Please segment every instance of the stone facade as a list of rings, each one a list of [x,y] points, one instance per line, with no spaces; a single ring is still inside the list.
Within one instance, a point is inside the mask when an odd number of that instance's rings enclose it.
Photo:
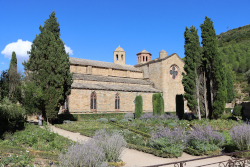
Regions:
[[[184,94],[184,89],[182,83],[182,75],[184,63],[180,57],[175,53],[168,56],[166,51],[162,50],[159,54],[159,58],[151,60],[151,54],[145,50],[142,51],[137,54],[137,65],[133,66],[129,65],[125,65],[125,51],[119,46],[114,52],[114,63],[102,62],[98,61],[74,58],[70,58],[71,65],[70,70],[74,73],[71,94],[67,100],[67,105],[65,104],[70,113],[112,112],[134,112],[134,100],[137,95],[141,95],[143,99],[143,112],[152,112],[152,96],[154,93],[161,92],[164,99],[165,111],[175,111],[175,98],[176,94]],[[94,103],[91,99],[93,92],[94,92],[96,100]],[[114,104],[117,104],[116,98],[118,94],[119,98],[119,108]],[[97,109],[93,110],[93,105],[95,103]],[[185,104],[185,110],[188,110],[187,106]]]

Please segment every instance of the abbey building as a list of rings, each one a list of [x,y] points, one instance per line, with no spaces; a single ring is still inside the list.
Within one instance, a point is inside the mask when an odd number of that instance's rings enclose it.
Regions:
[[[143,112],[152,112],[152,96],[154,93],[161,92],[164,99],[165,111],[175,111],[176,106],[175,101],[176,94],[184,94],[184,89],[182,83],[182,75],[184,64],[183,60],[175,53],[168,55],[166,51],[162,50],[159,54],[159,58],[151,60],[151,55],[148,51],[144,50],[136,54],[137,64],[133,66],[125,64],[125,51],[119,46],[113,53],[114,63],[104,62],[84,59],[76,58],[70,58],[70,70],[73,74],[73,82],[71,92],[64,106],[62,106],[62,111],[68,110],[71,113],[90,113],[97,112],[95,113],[108,112],[134,112],[135,105],[134,102],[136,95],[141,95],[143,99]],[[185,104],[185,111],[187,108]]]

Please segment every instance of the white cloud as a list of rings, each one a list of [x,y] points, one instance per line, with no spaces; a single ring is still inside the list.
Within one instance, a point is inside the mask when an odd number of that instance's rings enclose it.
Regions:
[[[64,45],[66,53],[69,53],[69,55],[73,55],[73,50],[69,47],[65,45]]]
[[[12,55],[12,52],[15,51],[17,57],[17,61],[19,62],[23,62],[23,61],[28,59],[29,58],[29,54],[28,56],[27,51],[30,51],[31,50],[31,46],[32,42],[28,41],[22,41],[22,39],[18,39],[17,42],[14,42],[7,45],[6,46],[2,52],[1,50],[1,54],[5,55],[3,56],[10,59],[11,59]]]
[[[13,42],[7,45],[6,46],[2,52],[1,50],[1,54],[5,55],[3,56],[10,59],[11,59],[12,55],[12,52],[15,51],[17,57],[17,61],[20,63],[24,61],[24,60],[27,61],[29,57],[29,54],[28,56],[27,51],[30,51],[31,49],[32,42],[28,41],[22,41],[22,39],[18,39],[17,42]],[[73,50],[69,47],[65,45],[64,44],[66,53],[69,53],[69,55],[73,55]]]

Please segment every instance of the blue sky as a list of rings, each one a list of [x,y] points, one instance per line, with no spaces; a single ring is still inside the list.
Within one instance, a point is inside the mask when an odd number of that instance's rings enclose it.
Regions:
[[[8,69],[12,50],[16,51],[18,59],[18,63],[19,69],[23,69],[21,62],[29,57],[26,53],[35,37],[40,33],[39,28],[54,10],[60,25],[61,33],[61,37],[64,42],[71,57],[89,59],[109,62],[113,62],[113,52],[119,45],[126,51],[126,64],[136,65],[136,54],[142,50],[145,49],[152,54],[152,59],[158,58],[159,53],[162,49],[166,50],[168,54],[177,53],[180,57],[184,57],[184,39],[183,34],[186,26],[190,28],[193,24],[197,29],[200,37],[200,24],[204,22],[205,15],[212,19],[217,35],[228,30],[250,24],[250,0],[188,0],[177,0],[173,1],[167,0],[89,0],[74,0],[68,1],[60,0],[45,0],[41,1],[35,0],[0,0],[0,18],[1,22],[0,31],[0,71]]]

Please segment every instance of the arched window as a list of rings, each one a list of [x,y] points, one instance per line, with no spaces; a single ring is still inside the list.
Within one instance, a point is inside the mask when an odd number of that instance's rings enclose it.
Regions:
[[[146,63],[148,61],[148,57],[146,57]]]
[[[118,92],[115,96],[115,111],[119,111],[120,109],[120,98]]]
[[[123,53],[121,56],[121,60],[123,60]]]
[[[143,55],[143,63],[145,61],[145,57]]]
[[[91,94],[90,105],[91,111],[96,112],[97,111],[96,104],[96,98],[97,100],[96,92],[92,92]]]
[[[116,60],[118,60],[118,54],[116,54]]]

